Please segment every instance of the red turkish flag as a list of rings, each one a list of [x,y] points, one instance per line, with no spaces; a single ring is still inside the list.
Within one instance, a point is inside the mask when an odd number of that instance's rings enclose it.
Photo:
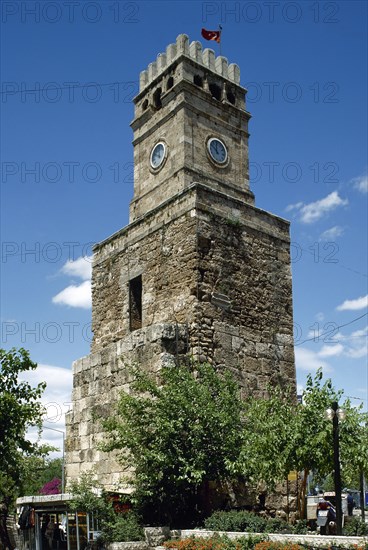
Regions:
[[[203,28],[202,27],[201,33],[202,37],[207,40],[211,41],[215,41],[218,43],[220,43],[221,37],[221,31],[210,31]]]

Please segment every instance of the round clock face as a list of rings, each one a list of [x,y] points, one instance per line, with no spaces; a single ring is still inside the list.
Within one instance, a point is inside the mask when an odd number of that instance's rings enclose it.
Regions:
[[[155,169],[159,168],[162,164],[165,158],[166,151],[166,147],[164,143],[162,142],[158,142],[153,148],[151,152],[150,158],[150,162],[151,166]]]
[[[210,138],[207,143],[208,151],[211,157],[216,163],[221,164],[225,164],[228,158],[228,154],[227,149],[223,142],[216,138]]]

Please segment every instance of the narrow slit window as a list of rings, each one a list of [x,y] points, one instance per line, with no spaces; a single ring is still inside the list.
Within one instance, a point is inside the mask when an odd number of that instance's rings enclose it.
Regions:
[[[203,88],[203,80],[201,76],[196,74],[195,76],[194,74],[193,80],[194,84],[202,88]]]
[[[222,92],[221,87],[214,83],[210,83],[209,86],[210,93],[211,93],[213,98],[219,101],[221,100],[221,96]]]
[[[129,282],[129,303],[130,325],[130,330],[133,331],[142,328],[142,276],[138,276]]]
[[[162,89],[160,88],[159,88],[154,92],[153,97],[154,105],[156,109],[157,110],[161,109],[162,105],[161,98]]]

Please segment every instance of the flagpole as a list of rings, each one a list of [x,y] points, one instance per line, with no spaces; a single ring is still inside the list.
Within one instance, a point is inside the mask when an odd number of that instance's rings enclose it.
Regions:
[[[220,52],[220,56],[222,56],[222,46],[221,42],[222,36],[222,27],[219,23],[218,27],[219,26],[220,37],[219,48]]]

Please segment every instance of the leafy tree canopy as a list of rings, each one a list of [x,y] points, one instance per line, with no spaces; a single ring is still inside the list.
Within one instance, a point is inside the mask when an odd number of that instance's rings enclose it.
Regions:
[[[51,459],[46,456],[35,456],[24,457],[25,463],[25,470],[24,481],[22,485],[20,496],[25,495],[48,494],[56,494],[61,492],[62,464],[62,458],[55,458]],[[57,493],[45,493],[43,490],[46,485],[56,479],[60,480],[58,486],[56,481],[53,486]]]
[[[46,483],[42,486],[40,490],[40,494],[47,495],[60,494],[61,492],[61,488],[62,480],[59,478],[54,477],[51,481],[50,481]]]
[[[229,478],[232,463],[236,461],[242,441],[241,401],[237,384],[227,371],[218,372],[210,364],[192,366],[164,367],[160,372],[159,382],[138,369],[134,370],[130,393],[121,393],[116,415],[103,423],[109,437],[103,448],[107,450],[120,449],[123,464],[135,467],[134,485],[136,502],[145,519],[154,522],[186,523],[201,513],[200,490],[207,481]]]
[[[27,430],[32,426],[37,426],[41,431],[43,408],[39,400],[46,386],[45,382],[33,387],[28,382],[20,380],[21,375],[28,371],[36,369],[37,365],[31,360],[27,351],[22,348],[18,350],[12,349],[8,351],[0,348],[0,507],[1,511],[0,518],[0,535],[4,547],[12,548],[6,528],[6,520],[9,510],[15,499],[21,493],[26,477],[26,457],[44,455],[49,451],[49,447],[39,445],[30,441],[27,436]]]
[[[142,528],[136,515],[131,511],[120,514],[116,513],[112,501],[99,482],[97,481],[93,471],[83,472],[78,481],[73,480],[70,484],[70,490],[74,496],[70,506],[73,511],[83,511],[88,513],[92,513],[97,522],[101,534],[98,541],[98,548],[101,543],[132,541],[144,539]]]
[[[304,472],[300,506],[304,500],[307,477],[312,470],[315,478],[321,480],[333,471],[333,439],[332,422],[326,419],[326,411],[334,401],[345,411],[345,419],[340,422],[340,454],[342,471],[346,482],[362,469],[368,473],[368,457],[367,414],[362,413],[360,408],[353,407],[348,399],[342,402],[343,391],[336,391],[329,379],[323,381],[322,371],[318,370],[315,376],[308,376],[302,404],[297,403],[295,397],[277,388],[270,389],[269,399],[261,400],[248,399],[245,403],[245,418],[243,438],[245,444],[241,451],[237,467],[255,481],[264,480],[271,488],[278,482],[285,480],[290,471]],[[300,512],[304,513],[301,505]]]
[[[121,462],[135,474],[130,478],[135,487],[135,500],[145,520],[152,522],[166,522],[183,525],[199,519],[202,513],[209,511],[203,498],[206,493],[206,484],[240,477],[254,483],[263,482],[272,490],[278,482],[284,482],[290,471],[305,472],[300,493],[300,511],[302,515],[307,476],[311,471],[321,479],[333,471],[333,447],[332,422],[326,419],[326,410],[336,400],[345,411],[347,417],[340,424],[341,461],[345,480],[362,468],[368,473],[368,458],[367,417],[347,400],[342,402],[343,392],[335,390],[330,380],[324,380],[320,369],[315,376],[308,376],[302,404],[298,403],[295,395],[278,387],[270,388],[267,399],[257,399],[250,397],[244,401],[240,399],[238,384],[229,372],[216,370],[210,365],[164,367],[156,378],[136,369],[133,373],[130,393],[122,392],[116,414],[103,423],[108,436],[103,446],[104,450],[119,450]]]

